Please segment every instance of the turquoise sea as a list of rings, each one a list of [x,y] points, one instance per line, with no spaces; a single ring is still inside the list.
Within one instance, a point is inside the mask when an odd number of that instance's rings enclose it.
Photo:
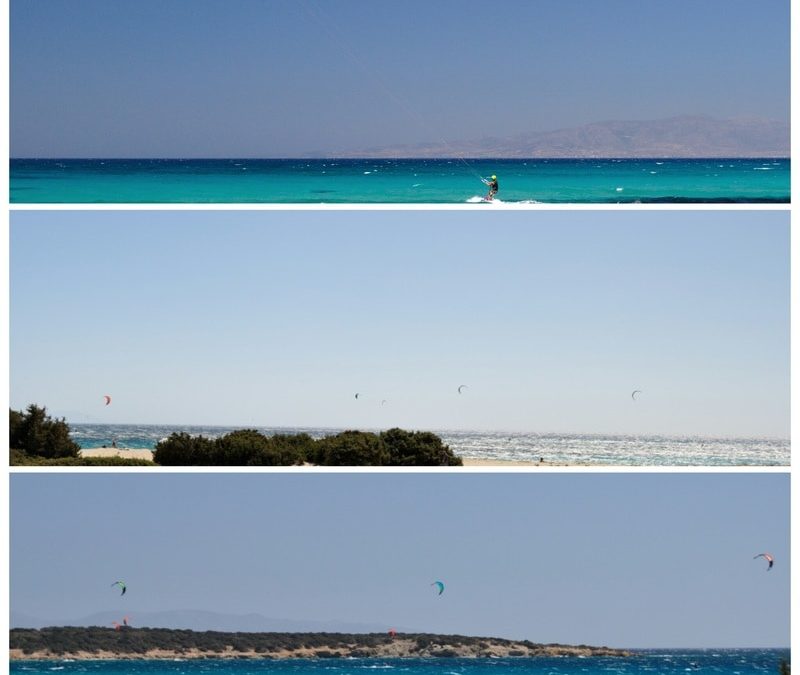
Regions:
[[[474,203],[476,208],[488,208],[506,203],[782,203],[790,202],[790,159],[448,159],[110,159],[12,159],[10,166],[10,202],[15,203],[335,203],[449,204]],[[479,200],[487,191],[479,177],[497,174],[500,188],[495,205]]]
[[[372,672],[401,675],[684,675],[695,672],[699,675],[779,675],[780,662],[790,658],[789,649],[719,649],[687,650],[639,650],[630,657],[591,657],[470,659],[456,658],[363,659],[271,660],[187,660],[165,661],[148,660],[126,661],[74,661],[70,660],[16,661],[11,662],[11,672],[35,675],[70,675],[74,674],[111,675],[135,674],[148,675],[191,675],[209,673],[220,675],[366,675]]]
[[[790,462],[790,441],[786,439],[765,439],[574,434],[494,431],[435,431],[458,456],[473,459],[537,462],[541,458],[550,463],[641,466],[788,466]],[[138,449],[154,449],[157,443],[175,431],[215,438],[244,427],[92,424],[70,422],[71,436],[83,449],[110,447],[113,441],[121,448]],[[307,433],[315,438],[338,433],[344,429],[255,427],[266,435],[277,433]]]

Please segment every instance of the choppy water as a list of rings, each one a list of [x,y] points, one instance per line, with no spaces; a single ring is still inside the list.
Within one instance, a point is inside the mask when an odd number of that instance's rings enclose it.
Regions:
[[[363,675],[372,670],[391,671],[404,675],[650,675],[685,675],[692,672],[701,675],[778,675],[781,660],[789,661],[789,649],[755,649],[749,650],[709,649],[705,650],[642,650],[629,657],[593,657],[470,659],[454,658],[402,659],[335,659],[271,661],[202,660],[188,661],[43,661],[11,662],[11,672],[50,675],[55,672],[64,675],[83,673],[98,675],[142,674],[147,675],[189,675],[205,673],[224,675],[253,675],[257,673],[271,673],[277,675]]]
[[[562,434],[545,434],[510,432],[436,431],[458,456],[473,459],[495,459],[518,461],[538,461],[542,459],[551,463],[646,466],[653,465],[684,466],[723,466],[790,465],[790,441],[783,439],[745,439],[690,437]],[[84,449],[110,446],[114,440],[119,448],[153,449],[158,441],[177,431],[214,438],[242,427],[197,426],[110,425],[71,423],[72,437]],[[306,433],[316,438],[337,433],[343,429],[259,427],[263,433]]]
[[[492,208],[503,203],[627,203],[788,202],[790,197],[790,159],[433,159],[229,159],[207,160],[145,159],[12,159],[10,166],[10,199],[12,203],[474,203],[476,208]],[[487,192],[479,177],[496,174],[500,184],[497,205],[481,204],[479,197]]]

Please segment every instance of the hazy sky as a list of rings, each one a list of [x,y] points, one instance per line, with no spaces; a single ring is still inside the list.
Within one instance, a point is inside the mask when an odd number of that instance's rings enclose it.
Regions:
[[[789,0],[673,0],[669,2],[545,0],[367,2],[363,0],[124,0],[11,0],[11,152],[16,157],[54,156],[261,157],[360,149],[372,146],[510,135],[612,119],[653,119],[685,114],[705,114],[718,117],[757,116],[789,122]]]
[[[11,475],[11,610],[62,620],[109,610],[131,613],[192,608],[229,613],[256,613],[275,618],[368,622],[417,630],[618,646],[789,646],[789,474],[354,474],[159,474],[18,474]],[[764,551],[774,554],[776,566],[767,573],[765,560],[752,557]],[[129,591],[123,598],[109,584],[124,579]],[[439,598],[430,582],[441,579],[447,587]]]
[[[560,211],[477,213],[461,211],[12,212],[10,243],[10,403],[17,410],[35,402],[74,422],[194,424],[650,433],[789,437],[789,216],[788,212],[720,211]]]

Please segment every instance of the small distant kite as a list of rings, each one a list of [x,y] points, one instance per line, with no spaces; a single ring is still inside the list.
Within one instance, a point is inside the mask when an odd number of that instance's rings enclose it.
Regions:
[[[468,388],[467,385],[463,385],[463,384],[458,387],[458,393],[461,394],[463,389]]]
[[[443,582],[439,581],[436,581],[431,584],[431,586],[436,586],[438,589],[438,596],[441,596],[444,590],[444,586]]]
[[[631,397],[634,401],[637,400],[636,395],[642,393],[641,390],[635,390],[631,393]]]
[[[387,400],[382,400],[381,402],[381,406],[385,405],[387,402]]]
[[[112,397],[109,395],[104,395],[103,398],[105,402],[106,407],[107,406],[111,403]]]
[[[126,584],[122,581],[116,581],[111,584],[111,587],[115,586],[119,586],[121,589],[121,596],[125,594],[126,592]]]
[[[772,569],[774,563],[774,559],[772,555],[768,553],[761,553],[756,555],[753,559],[758,559],[756,558],[763,557],[768,562],[768,566],[766,572]]]
[[[358,393],[356,393],[354,397],[357,400],[358,399],[360,394]]]
[[[396,636],[397,632],[398,631],[394,628],[390,628],[388,632],[389,636],[394,637]]]
[[[129,623],[128,624],[129,616],[128,618],[127,616],[123,618],[123,623],[121,624],[117,623],[119,622],[113,621],[112,624],[117,632],[121,630],[130,628]]]

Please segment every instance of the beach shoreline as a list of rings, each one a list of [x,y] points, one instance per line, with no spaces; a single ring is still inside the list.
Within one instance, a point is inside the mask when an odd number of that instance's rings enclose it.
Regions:
[[[132,649],[119,642],[109,643],[110,629],[76,628],[49,628],[46,632],[33,629],[12,629],[9,656],[11,661],[69,659],[92,661],[119,660],[231,659],[262,660],[356,658],[374,659],[401,658],[439,659],[443,657],[468,658],[631,656],[628,650],[586,645],[544,644],[498,638],[479,638],[463,636],[414,635],[391,637],[380,635],[329,634],[240,633],[180,631],[180,646],[165,644],[165,640],[178,632],[173,629],[151,629],[141,637],[144,649]],[[68,644],[75,638],[81,638],[80,643]]]
[[[153,451],[145,449],[119,448],[106,448],[101,448],[81,449],[80,454],[82,458],[104,458],[117,457],[127,459],[133,459],[153,461]]]
[[[116,457],[128,459],[136,459],[153,461],[153,451],[145,449],[121,448],[106,448],[81,449],[81,456],[85,458],[105,458]],[[544,461],[530,461],[487,458],[462,458],[464,467],[507,467],[518,466],[523,467],[546,466],[572,466],[566,463],[556,463]]]

